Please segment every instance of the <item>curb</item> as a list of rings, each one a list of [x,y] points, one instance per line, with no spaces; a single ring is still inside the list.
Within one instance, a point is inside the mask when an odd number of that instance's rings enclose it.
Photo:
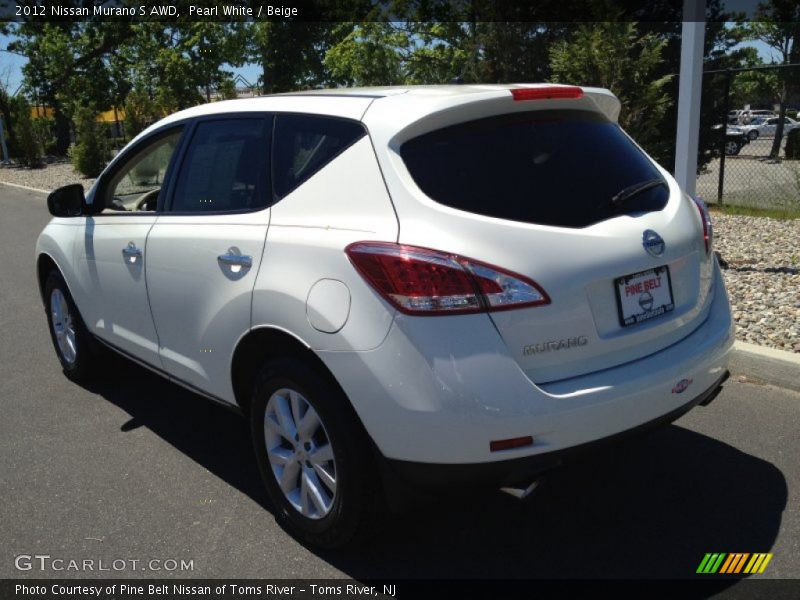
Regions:
[[[759,380],[777,386],[800,391],[800,353],[794,353],[737,341],[730,356],[730,369],[732,373],[741,374],[754,380]]]
[[[9,186],[30,191],[32,191],[46,194],[50,194],[51,190],[46,190],[22,185],[3,181],[0,181],[0,184]]]

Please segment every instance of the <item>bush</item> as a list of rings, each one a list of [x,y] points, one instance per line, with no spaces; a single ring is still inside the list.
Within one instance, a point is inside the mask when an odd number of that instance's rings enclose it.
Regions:
[[[74,114],[77,140],[75,145],[70,148],[69,155],[75,169],[87,177],[97,177],[105,167],[109,152],[105,125],[97,121],[98,112],[90,107],[79,107]]]
[[[48,117],[34,118],[32,122],[35,136],[39,144],[45,155],[55,155],[58,153],[57,146],[57,138],[55,135],[55,120]]]
[[[786,136],[785,155],[785,159],[796,160],[800,160],[800,137],[800,129],[796,128],[789,131]]]
[[[15,158],[20,165],[30,168],[39,168],[43,166],[42,158],[43,152],[42,145],[31,115],[31,110],[30,106],[25,99],[20,97],[14,107],[14,130],[16,139],[15,150]]]

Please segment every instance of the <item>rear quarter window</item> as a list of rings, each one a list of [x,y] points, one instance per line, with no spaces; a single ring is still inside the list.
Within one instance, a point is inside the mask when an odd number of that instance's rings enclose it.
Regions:
[[[367,133],[360,122],[330,117],[298,114],[279,114],[276,119],[274,137],[273,174],[275,195],[279,199],[284,197],[312,176]]]
[[[662,210],[668,199],[667,186],[659,186],[637,195],[618,207],[612,205],[611,198],[627,187],[649,180],[662,178],[655,166],[615,123],[593,111],[539,111],[498,116],[455,125],[429,133],[405,142],[400,149],[401,157],[418,187],[434,201],[467,212],[514,221],[564,227],[581,228],[618,215]]]

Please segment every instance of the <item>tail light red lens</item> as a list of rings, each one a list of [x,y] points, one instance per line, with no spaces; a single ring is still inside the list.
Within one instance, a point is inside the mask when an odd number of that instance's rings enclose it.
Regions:
[[[514,101],[542,100],[549,99],[579,99],[583,97],[584,93],[581,87],[573,86],[559,85],[557,86],[544,86],[532,88],[516,88],[510,90]]]
[[[703,236],[706,254],[710,254],[713,246],[713,227],[710,215],[707,206],[703,200],[699,198],[691,197],[699,212],[703,228]]]
[[[505,310],[550,303],[550,299],[537,283],[521,275],[478,261],[453,254],[415,246],[383,242],[358,242],[348,246],[345,251],[355,267],[368,283],[402,313],[417,315],[461,314]]]

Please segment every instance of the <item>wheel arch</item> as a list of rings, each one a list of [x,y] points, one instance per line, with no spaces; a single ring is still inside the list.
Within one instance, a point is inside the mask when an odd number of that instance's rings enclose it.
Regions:
[[[341,392],[341,396],[346,399],[350,409],[364,427],[352,404],[336,378],[330,370],[305,341],[287,330],[272,326],[263,326],[252,329],[239,340],[233,353],[231,365],[231,381],[236,403],[246,415],[249,411],[252,392],[260,369],[266,360],[291,357],[306,361]]]
[[[66,285],[66,280],[63,272],[51,255],[45,252],[40,252],[37,258],[37,263],[36,267],[37,271],[37,280],[40,297],[44,305],[46,301],[44,291],[45,282],[49,273],[54,269],[58,271],[64,279]]]

